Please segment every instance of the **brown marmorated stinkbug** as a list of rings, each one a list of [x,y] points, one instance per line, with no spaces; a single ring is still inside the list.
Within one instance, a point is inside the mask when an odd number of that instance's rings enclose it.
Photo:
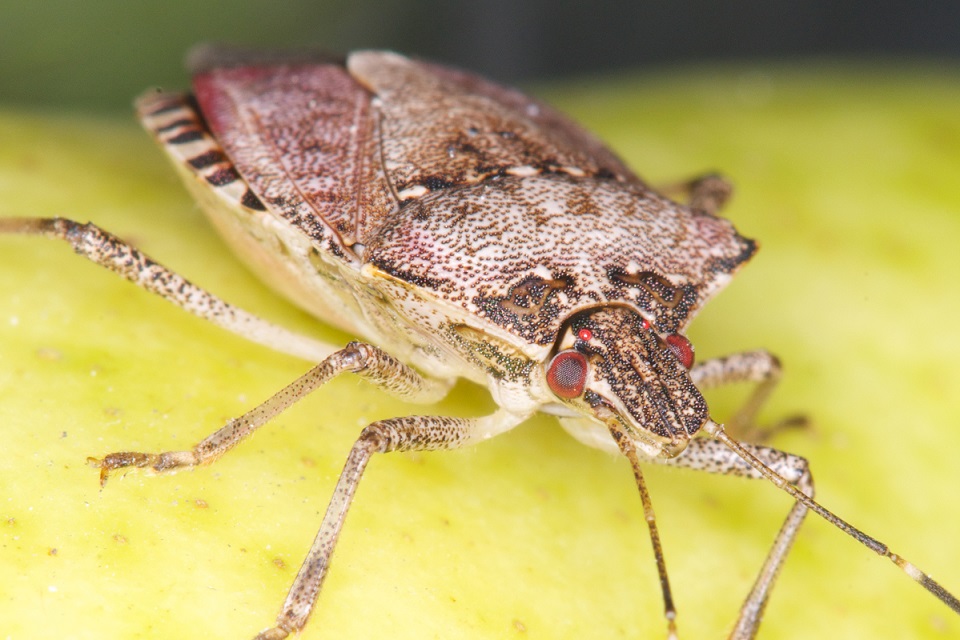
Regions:
[[[99,228],[63,219],[5,219],[0,231],[62,237],[78,252],[193,313],[261,344],[320,363],[297,381],[189,450],[152,454],[119,452],[94,461],[104,483],[111,471],[130,467],[165,473],[210,462],[299,399],[341,372],[352,371],[406,400],[429,402],[440,397],[461,376],[488,387],[500,409],[480,419],[413,416],[375,422],[364,430],[351,451],[315,542],[275,622],[260,638],[281,638],[302,628],[314,606],[347,509],[365,466],[374,452],[455,448],[508,431],[537,411],[556,414],[565,428],[588,445],[622,453],[631,464],[647,518],[661,582],[669,636],[675,636],[675,614],[661,546],[640,463],[649,462],[771,480],[796,500],[745,602],[731,637],[754,637],[776,576],[808,510],[813,510],[869,548],[886,557],[958,613],[959,601],[913,565],[812,501],[813,485],[805,459],[770,448],[739,443],[711,418],[699,389],[742,380],[758,384],[738,420],[747,425],[780,376],[776,358],[761,350],[696,363],[684,331],[694,315],[754,253],[756,246],[716,214],[728,194],[725,182],[713,176],[690,182],[687,204],[677,204],[648,187],[594,138],[543,104],[468,74],[389,53],[359,52],[338,61],[305,56],[273,57],[203,49],[194,58],[194,95],[149,93],[137,104],[142,120],[170,155],[192,191],[231,246],[269,284],[314,315],[367,341],[338,349],[272,326],[206,293]]]

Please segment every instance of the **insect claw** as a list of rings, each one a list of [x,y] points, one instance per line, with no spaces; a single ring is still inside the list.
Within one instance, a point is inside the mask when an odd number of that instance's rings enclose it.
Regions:
[[[100,480],[99,480],[101,488],[103,488],[107,482],[109,470],[104,465],[102,460],[91,456],[86,459],[87,464],[92,467],[99,468],[100,470]]]
[[[103,459],[88,457],[87,461],[89,465],[100,469],[100,482],[101,488],[104,487],[111,471],[128,467],[139,468],[149,467],[158,461],[158,456],[154,454],[148,454],[133,452],[119,452],[106,455]]]
[[[282,640],[288,636],[289,632],[279,627],[274,627],[262,632],[255,637],[254,640]]]
[[[101,489],[105,487],[107,481],[109,476],[109,470],[105,467],[101,467],[99,477],[99,482]]]

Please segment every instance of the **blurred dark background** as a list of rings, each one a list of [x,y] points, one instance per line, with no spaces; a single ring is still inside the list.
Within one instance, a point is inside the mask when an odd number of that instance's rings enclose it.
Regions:
[[[578,75],[612,74],[622,70],[662,70],[672,65],[737,60],[801,60],[813,57],[876,58],[924,57],[956,61],[960,55],[960,2],[949,0],[921,2],[818,0],[743,0],[732,2],[677,0],[662,3],[601,0],[578,2],[551,0],[415,0],[392,2],[365,0],[183,1],[80,0],[5,1],[0,4],[0,105],[43,105],[91,110],[128,110],[131,98],[148,86],[183,87],[187,81],[180,64],[184,53],[195,42],[218,41],[273,48],[317,43],[338,52],[361,47],[390,48],[464,66],[505,82],[522,84]]]

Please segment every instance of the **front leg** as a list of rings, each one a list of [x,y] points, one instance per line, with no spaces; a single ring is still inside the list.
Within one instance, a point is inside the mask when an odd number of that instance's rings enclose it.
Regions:
[[[821,505],[812,498],[812,481],[803,461],[803,473],[798,477],[783,472],[759,455],[756,447],[741,443],[728,435],[722,425],[708,420],[702,430],[738,457],[752,469],[752,474],[758,474],[792,497],[796,502],[783,528],[788,528],[790,518],[799,512],[801,520],[806,509],[812,511],[875,553],[888,559],[912,579],[956,613],[960,614],[960,600],[928,575],[901,555],[892,551],[886,544],[859,529]],[[757,602],[756,621],[743,626],[743,618],[752,604],[748,598],[733,638],[752,638],[755,633],[765,602]],[[770,556],[775,556],[782,537],[783,529],[765,564],[765,571],[770,562]],[[799,525],[799,520],[786,540],[786,548],[781,555],[785,555]],[[770,579],[771,585],[782,560],[774,565]],[[779,456],[789,455],[771,449]]]
[[[743,603],[736,623],[729,636],[730,640],[749,640],[755,636],[777,576],[792,546],[808,510],[805,504],[797,501],[789,512],[774,541],[749,593]],[[647,460],[654,463],[703,471],[710,473],[762,479],[766,476],[751,465],[740,456],[718,441],[698,438],[691,441],[682,455],[672,459],[655,458]],[[814,482],[805,458],[764,446],[742,444],[745,450],[749,451],[768,468],[811,499],[814,494]]]
[[[513,428],[528,417],[502,410],[487,417],[476,419],[429,416],[412,416],[375,422],[365,428],[351,450],[339,479],[316,537],[290,589],[277,618],[275,626],[258,634],[254,640],[280,640],[304,627],[313,609],[328,571],[331,558],[348,510],[367,464],[374,453],[385,453],[393,451],[421,451],[459,448],[486,439]]]
[[[676,638],[676,615],[653,510],[640,467],[641,461],[707,471],[711,473],[759,478],[766,477],[720,442],[699,438],[691,440],[683,454],[675,458],[639,458],[638,453],[623,434],[612,433],[611,439],[589,422],[578,418],[560,418],[561,424],[575,437],[586,444],[613,452],[618,450],[630,460],[643,505],[660,578],[669,638]],[[781,370],[778,359],[763,349],[708,360],[693,367],[690,372],[691,379],[699,388],[709,388],[739,382],[754,382],[758,385],[733,420],[741,432],[753,429],[755,415],[779,381]],[[731,639],[746,640],[755,634],[775,580],[807,512],[807,507],[798,501],[790,511],[743,606]],[[744,445],[778,475],[808,495],[813,495],[813,482],[805,459],[767,447]]]

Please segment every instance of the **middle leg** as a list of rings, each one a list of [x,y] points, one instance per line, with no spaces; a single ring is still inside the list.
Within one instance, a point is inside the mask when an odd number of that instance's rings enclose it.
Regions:
[[[100,468],[100,483],[104,486],[110,473],[118,469],[139,468],[154,473],[168,473],[180,469],[211,463],[283,411],[341,373],[352,372],[365,378],[395,396],[415,402],[428,403],[437,401],[444,397],[451,386],[450,382],[426,378],[380,349],[366,343],[354,342],[331,355],[299,378],[258,406],[241,416],[230,420],[218,430],[187,451],[168,451],[160,453],[122,452],[108,454],[103,459],[87,458],[90,465]]]

